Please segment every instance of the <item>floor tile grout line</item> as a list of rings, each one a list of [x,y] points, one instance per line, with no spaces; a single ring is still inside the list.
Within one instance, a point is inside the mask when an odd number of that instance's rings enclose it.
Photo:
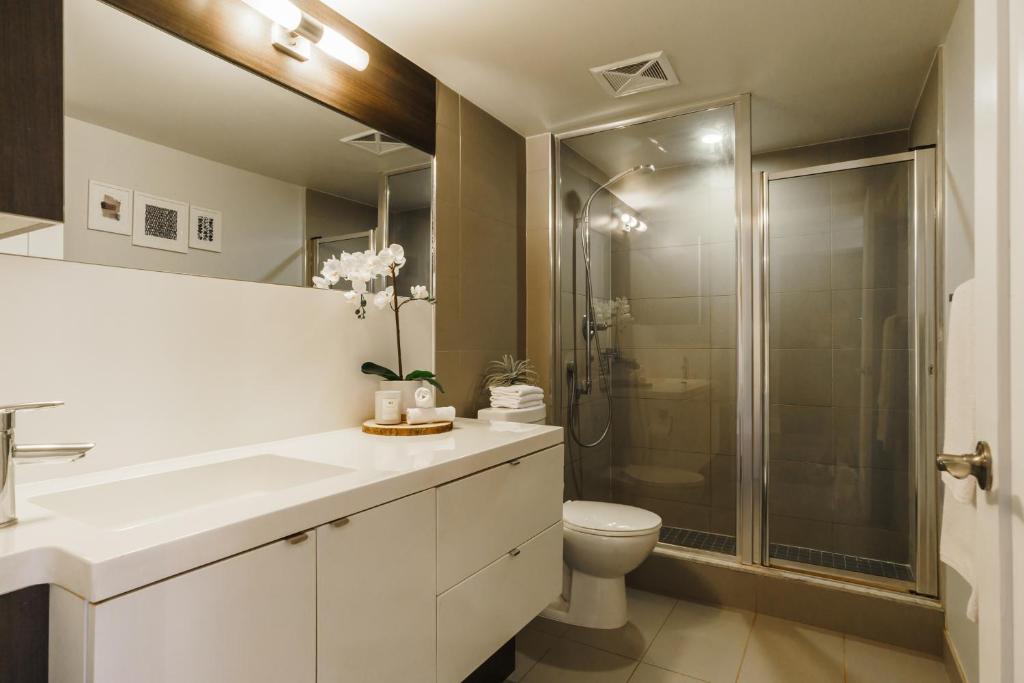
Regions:
[[[656,669],[688,678],[703,683],[710,683],[707,679],[703,679],[691,674],[681,672],[648,662],[641,662],[639,663]]]
[[[742,654],[740,658],[739,664],[735,678],[733,683],[738,683],[740,678],[748,651],[751,638],[759,616],[756,610],[753,614],[753,618],[745,640]]]

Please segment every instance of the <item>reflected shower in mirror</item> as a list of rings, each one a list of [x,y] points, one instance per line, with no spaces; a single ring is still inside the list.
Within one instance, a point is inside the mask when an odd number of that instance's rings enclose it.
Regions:
[[[65,223],[32,233],[32,255],[97,264],[309,287],[309,271],[337,250],[381,248],[371,242],[383,211],[382,191],[392,172],[431,166],[431,156],[145,23],[98,0],[65,2]],[[426,244],[429,249],[429,185],[416,209],[426,208]],[[324,253],[317,253],[313,238],[332,239],[348,235],[349,239],[320,246]],[[18,253],[14,245],[0,239],[0,250]],[[430,183],[429,169],[422,182]]]

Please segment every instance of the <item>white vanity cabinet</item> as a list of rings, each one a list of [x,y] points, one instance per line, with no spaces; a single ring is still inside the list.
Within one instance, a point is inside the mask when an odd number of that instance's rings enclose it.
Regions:
[[[88,607],[87,632],[86,680],[92,683],[260,683],[313,683],[316,679],[316,538],[311,532],[279,541]]]
[[[399,498],[97,603],[89,603],[57,585],[50,589],[50,683],[392,683],[459,683],[508,641],[560,593],[562,568],[561,522],[563,450],[560,445],[491,466],[453,481]]]
[[[317,531],[317,680],[322,683],[385,681],[430,683],[435,680],[436,633],[435,590],[436,547],[435,538],[435,490],[429,490],[320,526]]]

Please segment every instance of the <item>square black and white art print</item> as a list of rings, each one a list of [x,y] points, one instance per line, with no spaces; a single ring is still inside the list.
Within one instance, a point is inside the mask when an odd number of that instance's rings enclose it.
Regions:
[[[134,245],[183,253],[188,251],[188,225],[189,207],[187,203],[157,197],[136,191],[134,197],[134,216],[132,233]]]
[[[189,248],[217,252],[222,252],[223,217],[220,211],[193,206],[190,208]]]

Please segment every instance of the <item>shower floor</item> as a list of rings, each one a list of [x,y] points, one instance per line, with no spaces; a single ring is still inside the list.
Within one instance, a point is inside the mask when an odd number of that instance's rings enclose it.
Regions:
[[[770,544],[769,549],[770,558],[786,561],[909,582],[914,580],[913,572],[909,565],[862,557],[783,544]],[[663,526],[659,538],[661,543],[731,555],[736,555],[736,540],[734,536],[705,532],[683,528]]]

